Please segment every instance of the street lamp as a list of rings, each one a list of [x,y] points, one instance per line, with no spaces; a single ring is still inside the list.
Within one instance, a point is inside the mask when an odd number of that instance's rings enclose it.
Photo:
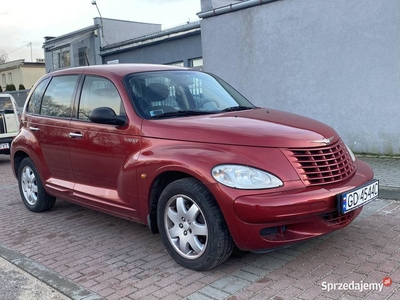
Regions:
[[[101,28],[101,34],[104,39],[103,24],[102,17],[99,9],[95,0],[93,0],[92,3],[92,5],[95,5],[99,14],[100,18]]]

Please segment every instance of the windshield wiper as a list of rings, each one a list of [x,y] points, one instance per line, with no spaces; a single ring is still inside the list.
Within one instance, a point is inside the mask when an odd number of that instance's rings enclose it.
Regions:
[[[180,111],[167,112],[154,115],[155,116],[151,116],[151,119],[157,119],[167,117],[173,117],[192,116],[201,115],[212,114],[216,112],[210,111],[202,111],[184,110],[185,111],[180,110]]]
[[[247,110],[252,109],[255,107],[241,106],[232,106],[234,107],[229,107],[222,110],[220,111],[223,112],[229,112],[236,111]]]

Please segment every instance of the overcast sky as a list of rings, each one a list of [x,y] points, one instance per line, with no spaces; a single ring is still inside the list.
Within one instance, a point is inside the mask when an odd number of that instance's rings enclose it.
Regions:
[[[27,45],[32,41],[32,57],[34,62],[38,58],[44,58],[42,46],[44,41],[44,36],[59,36],[94,24],[92,19],[99,16],[95,5],[91,4],[93,0],[2,0],[0,6],[0,55],[2,50],[8,54],[8,60],[24,59],[31,62],[31,48]],[[199,20],[196,14],[200,11],[200,0],[97,0],[97,5],[103,18],[108,18],[162,24],[163,29],[183,24],[189,21]]]

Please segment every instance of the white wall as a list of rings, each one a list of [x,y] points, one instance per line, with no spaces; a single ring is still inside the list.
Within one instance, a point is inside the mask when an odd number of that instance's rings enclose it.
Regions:
[[[309,0],[283,0],[201,20],[204,70],[212,72],[227,80],[255,104],[302,114],[322,121],[334,127],[349,146],[357,152],[384,154],[400,154],[400,2],[396,0],[337,0],[333,1]]]

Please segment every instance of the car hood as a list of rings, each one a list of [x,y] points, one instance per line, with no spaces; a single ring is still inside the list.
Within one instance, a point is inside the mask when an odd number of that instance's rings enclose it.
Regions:
[[[332,143],[336,142],[339,138],[338,134],[329,126],[318,121],[305,117],[294,114],[276,110],[261,108],[258,108],[249,110],[217,114],[152,120],[144,120],[142,126],[142,133],[144,137],[208,143],[250,146],[265,147],[313,147],[327,144],[322,139],[330,139]]]

